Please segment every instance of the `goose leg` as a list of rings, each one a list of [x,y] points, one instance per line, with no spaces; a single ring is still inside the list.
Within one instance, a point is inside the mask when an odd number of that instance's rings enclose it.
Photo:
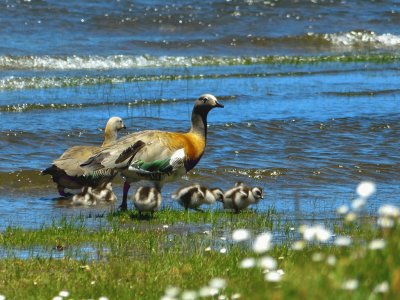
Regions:
[[[71,193],[67,193],[64,191],[65,187],[59,184],[58,183],[57,188],[58,192],[60,196],[64,197],[68,197],[73,195]]]
[[[121,205],[119,206],[119,210],[123,211],[127,210],[127,200],[128,192],[130,188],[130,184],[126,182],[124,182],[123,191],[123,199]]]

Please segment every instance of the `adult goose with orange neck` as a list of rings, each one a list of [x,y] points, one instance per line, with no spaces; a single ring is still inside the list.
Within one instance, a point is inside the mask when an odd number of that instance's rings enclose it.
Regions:
[[[86,169],[88,175],[102,169],[109,169],[118,170],[122,175],[125,181],[123,191],[123,199],[119,209],[127,210],[127,198],[130,184],[142,180],[151,180],[159,191],[165,182],[172,181],[194,168],[201,158],[204,152],[206,146],[207,128],[207,116],[210,110],[216,107],[223,107],[213,95],[206,94],[201,96],[196,101],[193,108],[191,120],[191,127],[189,131],[185,133],[150,130],[135,133],[128,135],[102,150],[80,166]]]
[[[52,176],[53,181],[57,184],[57,188],[60,195],[64,197],[71,195],[65,192],[65,188],[74,189],[81,189],[82,187],[89,186],[96,187],[105,183],[105,184],[116,175],[116,172],[111,172],[95,173],[90,176],[85,176],[84,171],[79,165],[99,151],[103,147],[105,147],[117,140],[118,131],[126,127],[120,117],[112,117],[107,122],[104,134],[104,140],[101,147],[96,146],[75,146],[68,149],[57,159],[53,161],[52,165],[46,169],[42,171],[42,175],[48,174]]]

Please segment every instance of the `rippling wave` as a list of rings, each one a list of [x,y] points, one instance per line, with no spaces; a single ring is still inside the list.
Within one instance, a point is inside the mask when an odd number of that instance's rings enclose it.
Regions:
[[[255,64],[300,64],[330,62],[389,62],[398,61],[400,58],[400,54],[356,54],[341,55],[298,56],[283,56],[279,55],[265,56],[238,56],[234,57],[226,56],[195,56],[191,57],[179,56],[134,56],[124,55],[102,56],[92,55],[94,56],[0,56],[0,70],[29,70],[33,69],[58,70],[80,70],[89,69],[96,70],[125,69],[149,67],[185,67],[208,66],[250,65]]]

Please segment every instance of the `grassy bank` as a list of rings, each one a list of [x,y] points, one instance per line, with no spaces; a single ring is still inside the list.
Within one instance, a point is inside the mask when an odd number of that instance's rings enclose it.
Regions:
[[[349,218],[347,222],[340,219],[320,227],[300,227],[276,214],[271,208],[267,213],[245,212],[235,216],[225,212],[198,212],[166,211],[158,212],[154,219],[139,219],[135,214],[129,213],[111,215],[101,219],[96,227],[87,226],[85,219],[63,220],[36,230],[9,228],[0,234],[0,274],[0,293],[11,299],[51,299],[62,291],[68,291],[69,296],[64,299],[98,299],[103,296],[112,299],[193,299],[189,297],[201,294],[206,299],[394,299],[400,295],[400,230],[395,221],[393,226],[378,227],[375,217]],[[262,232],[273,232],[272,241],[261,239],[261,249],[254,248],[258,235]],[[239,235],[238,228],[246,228],[244,236]],[[231,235],[235,232],[240,238]]]

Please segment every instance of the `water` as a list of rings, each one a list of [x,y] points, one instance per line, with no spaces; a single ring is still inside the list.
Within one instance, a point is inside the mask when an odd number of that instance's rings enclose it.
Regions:
[[[160,1],[68,1],[5,1],[0,4],[0,155],[0,229],[10,225],[36,227],[62,216],[103,214],[113,208],[105,204],[94,207],[71,207],[68,202],[57,199],[56,189],[50,178],[41,176],[40,172],[70,146],[101,144],[102,129],[110,116],[121,116],[128,127],[126,133],[147,129],[165,129],[184,132],[189,126],[190,114],[194,99],[206,92],[215,94],[226,107],[222,110],[213,110],[209,116],[209,133],[206,153],[194,171],[185,178],[163,188],[163,207],[177,206],[170,199],[171,192],[189,180],[227,189],[239,180],[266,188],[266,200],[258,205],[260,212],[271,206],[291,218],[321,220],[334,217],[336,206],[351,203],[358,183],[363,180],[371,180],[377,183],[377,192],[368,202],[368,211],[373,212],[383,203],[399,204],[400,90],[397,79],[400,73],[400,5],[395,1],[219,1],[201,2],[188,0],[179,3]],[[121,180],[117,179],[113,189],[121,200]]]

